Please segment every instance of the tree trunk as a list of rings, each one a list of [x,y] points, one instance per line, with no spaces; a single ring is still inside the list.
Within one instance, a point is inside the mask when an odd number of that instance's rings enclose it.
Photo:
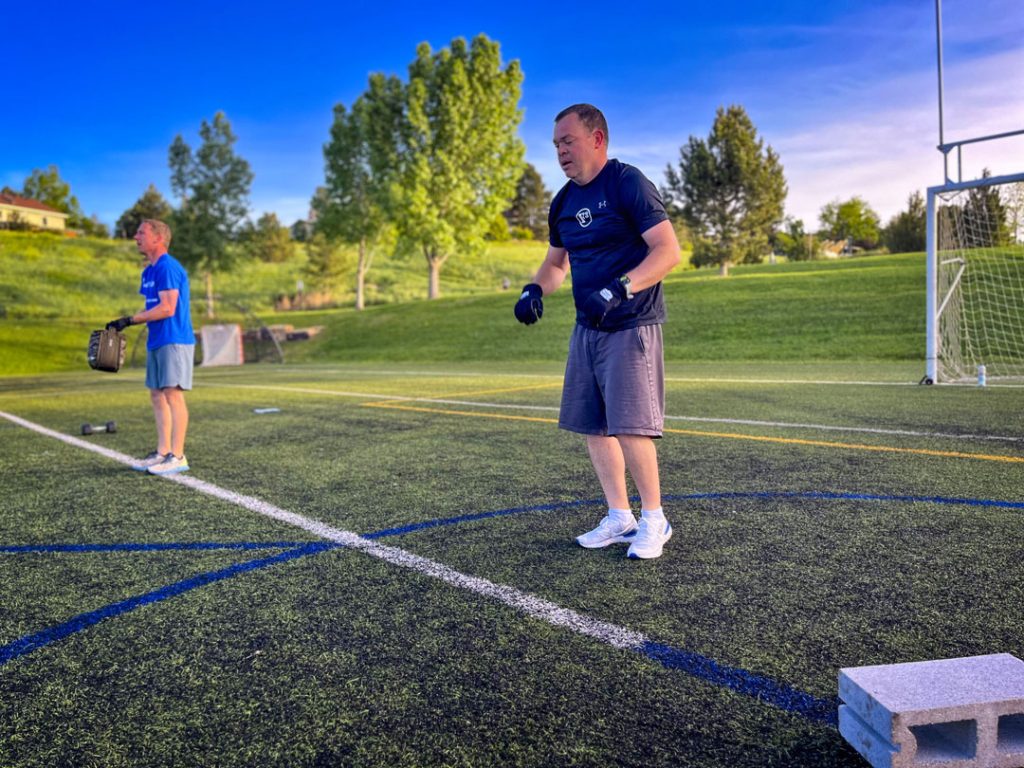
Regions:
[[[206,296],[206,314],[208,318],[215,318],[213,287],[212,276],[212,272],[208,271],[205,274]]]
[[[726,261],[722,261],[720,265],[719,274],[722,277],[728,277],[729,273],[730,266],[730,262]]]
[[[359,242],[356,278],[356,290],[355,307],[358,311],[364,309],[364,303],[365,275],[368,268],[366,257],[366,251],[365,238]]]
[[[440,298],[441,293],[440,288],[440,270],[447,257],[446,255],[440,255],[433,249],[428,250],[424,248],[424,254],[427,260],[429,272],[428,295],[428,299],[435,299]]]

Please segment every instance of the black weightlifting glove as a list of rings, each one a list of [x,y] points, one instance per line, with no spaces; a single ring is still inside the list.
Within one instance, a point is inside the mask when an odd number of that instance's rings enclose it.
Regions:
[[[106,324],[106,329],[110,330],[110,328],[119,332],[124,330],[125,328],[134,324],[131,316],[123,316]]]
[[[524,286],[521,296],[515,306],[514,311],[516,317],[519,322],[529,325],[534,323],[541,319],[543,313],[542,290],[541,286],[535,283]]]
[[[607,314],[629,298],[626,286],[617,278],[605,287],[590,294],[583,304],[582,311],[588,325],[593,328],[599,328]]]

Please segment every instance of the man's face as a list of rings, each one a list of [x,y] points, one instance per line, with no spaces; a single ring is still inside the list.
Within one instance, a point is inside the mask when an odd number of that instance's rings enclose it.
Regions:
[[[135,238],[139,252],[148,257],[157,256],[162,255],[163,245],[161,238],[154,233],[148,224],[143,224],[138,229]]]
[[[585,184],[594,178],[604,165],[606,149],[605,137],[600,130],[590,132],[575,113],[570,113],[557,122],[554,129],[553,140],[560,166],[568,178],[579,184]]]

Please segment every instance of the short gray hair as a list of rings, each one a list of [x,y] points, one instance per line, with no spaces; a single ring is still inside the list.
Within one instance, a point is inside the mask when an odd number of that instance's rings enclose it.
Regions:
[[[148,225],[153,233],[160,237],[165,246],[169,246],[172,238],[172,233],[170,227],[162,221],[154,219],[145,219],[140,224],[140,228],[145,225]]]

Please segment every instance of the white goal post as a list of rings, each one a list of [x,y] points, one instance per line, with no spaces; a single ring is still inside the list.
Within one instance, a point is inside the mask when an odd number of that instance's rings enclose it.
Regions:
[[[926,383],[1024,379],[1024,246],[1019,233],[1006,224],[1005,209],[1015,185],[1024,184],[1024,173],[948,183],[928,189],[927,204]],[[979,377],[979,366],[984,366],[984,378]]]

